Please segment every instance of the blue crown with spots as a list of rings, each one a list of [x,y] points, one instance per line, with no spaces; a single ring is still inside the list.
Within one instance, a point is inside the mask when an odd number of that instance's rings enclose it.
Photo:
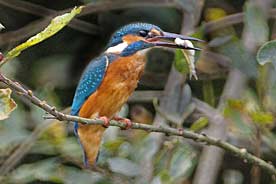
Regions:
[[[138,35],[139,33],[139,31],[144,30],[148,32],[149,31],[153,29],[153,28],[159,31],[163,31],[159,27],[152,24],[146,23],[131,23],[133,24],[129,24],[125,26],[124,26],[117,31],[112,35],[111,40],[108,46],[109,47],[115,46],[123,42],[122,39],[125,35],[131,34],[134,35]]]

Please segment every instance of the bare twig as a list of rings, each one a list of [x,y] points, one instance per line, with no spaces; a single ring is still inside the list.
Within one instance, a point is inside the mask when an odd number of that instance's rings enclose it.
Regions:
[[[179,125],[181,126],[188,117],[188,116],[194,112],[195,108],[196,108],[194,103],[191,103],[187,106],[185,111],[181,114],[176,113],[172,114],[171,112],[169,113],[165,110],[158,106],[158,101],[156,97],[153,101],[153,105],[155,109],[155,111],[161,115],[164,118],[172,123],[176,124],[174,125]]]
[[[141,90],[139,91],[135,91],[128,100],[128,102],[154,102],[152,101],[156,98],[159,99],[163,97],[163,91],[159,90]]]
[[[177,8],[177,4],[176,4],[175,0],[142,0],[136,1],[122,0],[118,0],[116,1],[110,1],[95,3],[91,3],[86,6],[83,10],[79,16],[83,16],[98,12],[115,10],[120,9],[132,8],[137,7],[172,7]],[[67,11],[69,10],[64,10]]]
[[[204,27],[204,32],[207,33],[213,32],[215,30],[230,26],[236,24],[242,23],[244,20],[244,13],[237,13],[235,14],[234,14],[226,16],[223,18],[213,21],[211,21],[205,24]],[[275,19],[276,17],[276,9],[274,8],[270,10],[269,11],[268,19],[269,18]]]
[[[157,132],[164,133],[168,135],[180,136],[189,139],[191,139],[198,142],[205,143],[219,147],[234,154],[240,158],[254,164],[259,165],[263,169],[273,175],[276,175],[276,169],[272,164],[268,163],[261,159],[247,152],[246,149],[240,149],[228,143],[216,138],[210,137],[204,134],[200,134],[192,132],[187,130],[170,128],[170,127],[155,126],[144,124],[132,123],[132,129],[139,129],[144,130],[150,132]],[[32,93],[32,91],[23,88],[18,82],[14,82],[6,77],[2,74],[0,74],[0,81],[4,83],[10,87],[14,91],[20,93],[24,97],[30,101],[35,105],[46,111],[57,119],[61,121],[67,121],[78,122],[83,124],[92,125],[102,125],[105,123],[101,120],[97,119],[89,119],[76,116],[73,116],[65,114],[56,110],[55,107],[51,106],[44,101],[41,100]],[[110,123],[111,126],[116,126],[121,128],[125,128],[126,124],[117,121],[111,120]]]
[[[59,15],[57,14],[63,14],[59,11],[54,10],[38,5],[34,4],[30,2],[25,1],[13,0],[6,1],[4,0],[0,0],[0,4],[7,7],[18,10],[24,12],[39,16],[46,18],[46,20],[49,20],[55,16]],[[94,34],[99,33],[100,29],[98,26],[87,22],[76,18],[69,23],[68,26],[72,28],[88,34]]]

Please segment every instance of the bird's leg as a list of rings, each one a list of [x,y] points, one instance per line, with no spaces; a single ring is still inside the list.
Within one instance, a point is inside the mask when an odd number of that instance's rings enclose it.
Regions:
[[[104,121],[103,125],[102,126],[106,128],[108,128],[110,124],[110,118],[109,120],[106,116],[102,116],[98,118],[103,121]]]
[[[118,116],[114,116],[112,119],[116,121],[118,121],[126,124],[125,128],[121,128],[124,130],[130,129],[132,125],[132,123],[130,119],[124,118]]]

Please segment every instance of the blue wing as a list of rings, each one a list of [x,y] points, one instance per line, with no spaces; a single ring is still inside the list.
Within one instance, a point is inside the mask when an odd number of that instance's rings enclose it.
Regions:
[[[89,64],[82,75],[76,90],[71,110],[71,115],[78,115],[80,109],[87,98],[97,90],[103,79],[108,65],[114,61],[117,56],[108,54],[99,57],[90,62]],[[78,123],[74,121],[74,132],[77,137],[80,144],[82,148],[84,157],[84,162],[85,166],[88,166],[88,163],[87,158],[82,145],[79,139],[78,132]]]
[[[104,77],[109,61],[107,56],[102,56],[100,57],[95,59],[89,63],[83,74],[77,87],[73,101],[71,112],[71,115],[78,115],[78,113],[81,107],[85,101],[91,94],[95,92],[101,83]]]
[[[101,83],[104,77],[105,72],[109,62],[108,63],[108,59],[105,55],[101,57],[97,58],[90,62],[83,73],[76,90],[71,109],[71,115],[78,115],[79,111],[81,107],[85,101],[91,94],[95,92]],[[74,121],[74,132],[77,137],[78,137],[78,141],[80,144],[82,148],[84,157],[84,162],[85,166],[88,166],[87,158],[82,145],[79,139],[78,132],[78,123]]]

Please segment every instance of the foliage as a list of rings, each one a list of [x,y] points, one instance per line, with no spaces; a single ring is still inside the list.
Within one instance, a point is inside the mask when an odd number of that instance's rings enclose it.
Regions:
[[[42,31],[36,35],[30,38],[25,42],[17,46],[13,49],[7,53],[7,55],[5,59],[9,60],[19,55],[23,50],[27,49],[27,48],[37,44],[52,36],[58,32],[72,20],[75,16],[81,12],[82,7],[77,7],[79,8],[75,8],[69,13],[64,14],[60,16],[58,16],[51,20],[51,23]]]
[[[260,65],[264,65],[268,63],[272,63],[275,69],[276,67],[276,41],[274,40],[272,41],[266,42],[266,43],[262,45],[260,49],[258,51],[257,56],[257,60]]]
[[[12,98],[10,97],[12,92],[11,89],[7,88],[5,89],[0,89],[0,108],[1,106],[0,111],[0,120],[3,120],[8,118],[10,113],[14,110],[15,110],[16,106],[16,104]]]

